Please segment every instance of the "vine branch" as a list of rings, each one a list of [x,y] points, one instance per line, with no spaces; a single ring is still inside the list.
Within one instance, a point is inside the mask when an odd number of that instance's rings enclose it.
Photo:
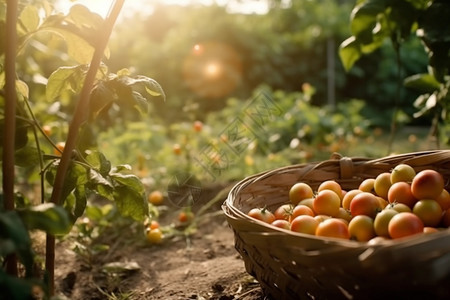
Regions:
[[[17,23],[18,7],[17,0],[7,0],[6,28],[5,71],[5,103],[4,120],[5,124],[4,129],[3,151],[2,164],[3,180],[4,206],[5,210],[13,211],[15,207],[14,198],[14,181],[15,175],[14,164],[16,121],[16,103],[17,97],[15,84],[16,82],[16,71],[15,67],[16,59],[17,37],[16,25]],[[6,258],[6,269],[9,275],[18,276],[17,258],[13,253]]]
[[[90,95],[94,86],[96,75],[100,66],[102,58],[113,28],[119,14],[123,6],[125,0],[115,0],[98,34],[97,42],[95,45],[95,49],[79,98],[72,120],[69,126],[68,136],[66,142],[65,147],[58,166],[54,184],[50,201],[57,205],[61,205],[61,200],[66,175],[70,165],[72,152],[75,148],[79,130],[82,125],[86,120],[89,106]],[[54,272],[55,250],[55,237],[48,233],[46,244],[46,269],[48,278],[49,290],[50,295],[54,295]]]

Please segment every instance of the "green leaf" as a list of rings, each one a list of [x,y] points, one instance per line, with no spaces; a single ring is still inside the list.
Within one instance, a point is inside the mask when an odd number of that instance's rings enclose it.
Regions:
[[[75,218],[73,221],[81,216],[85,211],[87,204],[87,198],[88,198],[86,189],[85,185],[78,185],[75,190],[74,192],[75,200],[75,205],[73,211],[73,217]]]
[[[10,211],[6,212],[0,212],[0,236],[3,239],[10,239],[14,242],[15,248],[21,248],[25,249],[31,246],[31,241],[28,232],[24,226],[24,224],[17,214],[17,211]],[[8,254],[10,253],[5,253],[1,252],[2,255]],[[3,251],[1,247],[0,250]]]
[[[93,151],[89,150],[86,157],[85,158],[88,163],[102,175],[106,176],[107,175],[108,175],[111,170],[111,164],[104,155],[104,154],[98,151]]]
[[[38,29],[40,23],[40,19],[38,10],[36,6],[32,5],[27,5],[22,11],[19,16],[19,21],[20,23],[26,31],[27,33],[32,32]]]
[[[360,42],[356,41],[355,37],[350,37],[345,40],[340,46],[339,51],[340,58],[346,71],[350,70],[351,68],[354,64],[361,56],[361,49]]]
[[[5,242],[0,243],[0,256],[3,257],[14,252],[17,253],[25,268],[27,277],[31,275],[33,266],[33,254],[31,248],[31,240],[28,232],[22,220],[18,214],[18,210],[14,210],[16,211],[0,212],[0,240]]]
[[[95,29],[99,28],[103,22],[103,20],[101,16],[97,14],[90,11],[86,6],[78,4],[74,4],[70,9],[67,19],[71,21],[79,27],[85,27]]]
[[[67,211],[63,207],[54,205],[53,203],[45,203],[22,210],[18,211],[19,214],[23,221],[29,229],[38,229],[54,235],[67,234],[70,230],[72,226]]]
[[[27,99],[29,98],[29,90],[28,86],[24,81],[20,80],[16,80],[16,89],[19,95],[20,95]]]
[[[111,178],[115,181],[115,183],[126,186],[132,190],[133,190],[138,194],[144,194],[145,190],[143,185],[139,178],[136,175],[129,173],[129,168],[123,169],[122,166],[117,166],[110,174]]]
[[[72,93],[75,93],[79,91],[84,81],[85,71],[85,66],[74,66],[72,67],[60,67],[50,75],[46,88],[46,97],[48,101],[53,101],[57,98],[61,96],[64,92],[68,91]]]
[[[108,109],[113,102],[114,96],[113,92],[105,83],[105,81],[99,81],[92,92],[89,103],[89,109],[90,117],[94,119],[104,111]]]
[[[356,6],[353,10],[351,16],[351,31],[353,35],[358,39],[362,41],[362,43],[367,44],[372,41],[372,33],[377,23],[377,18],[380,13],[384,12],[386,4],[384,0],[368,0]]]
[[[136,220],[141,221],[148,215],[148,205],[145,199],[145,190],[143,185],[137,176],[131,174],[129,166],[124,165],[114,168],[110,175],[114,182],[114,196],[115,202],[119,211],[122,215],[131,217]]]
[[[74,190],[77,186],[86,184],[88,181],[87,170],[82,166],[76,162],[72,162],[67,172],[65,180],[62,194],[61,201],[65,201],[65,200]],[[48,170],[46,174],[46,179],[52,186],[54,182],[57,170],[57,163],[55,162]]]
[[[423,93],[431,93],[439,89],[440,88],[440,84],[433,75],[425,73],[423,74],[416,74],[406,78],[404,81],[405,86]]]
[[[143,221],[147,217],[148,213],[148,205],[146,202],[143,194],[139,193],[133,188],[127,185],[124,185],[115,187],[114,194],[115,202],[119,212],[124,216],[130,217],[138,221]]]
[[[102,174],[93,169],[90,169],[89,178],[89,183],[88,185],[91,190],[100,196],[110,200],[114,200],[114,196],[113,194],[114,188],[111,182],[109,182],[106,178],[102,176]]]
[[[15,164],[20,167],[27,167],[38,166],[42,153],[39,153],[38,149],[33,147],[25,147],[20,149],[15,152]]]
[[[81,64],[87,64],[91,61],[94,51],[93,47],[87,40],[66,28],[54,27],[45,27],[40,30],[55,34],[60,37],[65,41],[68,55],[78,63]]]

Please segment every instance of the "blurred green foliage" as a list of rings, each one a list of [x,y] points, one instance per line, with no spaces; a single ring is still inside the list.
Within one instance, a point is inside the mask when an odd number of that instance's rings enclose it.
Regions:
[[[169,123],[187,119],[182,107],[193,104],[200,106],[195,118],[203,119],[207,112],[222,109],[225,105],[226,99],[231,97],[246,99],[252,95],[253,90],[262,84],[289,92],[301,92],[302,84],[308,83],[317,88],[312,102],[317,105],[328,104],[328,67],[333,71],[336,103],[344,102],[350,99],[361,99],[365,101],[364,115],[369,118],[377,118],[377,125],[388,128],[393,111],[392,103],[396,102],[401,110],[410,116],[417,110],[412,104],[419,93],[405,88],[401,82],[404,77],[426,70],[427,56],[418,38],[410,37],[400,51],[400,63],[390,44],[384,42],[382,47],[358,61],[350,71],[346,74],[338,55],[338,45],[350,35],[350,14],[355,1],[323,0],[319,1],[293,0],[290,6],[282,5],[280,1],[273,1],[270,11],[264,15],[228,14],[225,7],[215,6],[156,6],[152,14],[136,14],[120,23],[110,45],[112,53],[109,64],[114,70],[133,65],[139,74],[145,74],[157,80],[167,92],[168,102],[157,104],[157,114]],[[215,76],[208,76],[206,70],[210,62],[221,64],[225,70]],[[407,121],[417,124],[429,124],[429,119],[416,121],[412,118]],[[327,47],[331,47],[331,59],[327,55]],[[122,51],[125,44],[127,51]]]

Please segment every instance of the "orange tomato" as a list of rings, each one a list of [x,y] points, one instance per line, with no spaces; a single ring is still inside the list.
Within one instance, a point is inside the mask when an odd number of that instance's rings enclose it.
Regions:
[[[343,193],[341,185],[337,182],[333,180],[326,180],[321,183],[318,188],[317,191],[320,192],[323,190],[329,190],[333,191],[338,195],[341,200],[343,196]]]
[[[339,214],[339,210],[341,201],[340,197],[334,190],[324,189],[319,192],[316,196],[313,201],[313,209],[316,214],[321,214],[328,215],[333,217]]]
[[[293,208],[293,209],[291,217],[290,216],[291,220],[298,216],[303,215],[309,215],[313,217],[315,216],[315,214],[313,210],[307,206],[305,205],[298,205]]]
[[[148,228],[153,229],[159,228],[160,226],[159,222],[155,221],[157,220],[152,220],[148,226]]]
[[[276,227],[288,230],[290,229],[290,224],[287,220],[281,219],[277,219],[275,220],[270,224]]]
[[[291,221],[290,228],[291,231],[302,233],[313,235],[315,235],[316,230],[319,223],[319,221],[313,217],[308,215],[300,215],[295,218]]]
[[[180,145],[178,144],[174,144],[173,146],[173,150],[174,154],[179,155],[181,154],[182,150]]]
[[[151,243],[156,244],[157,244],[161,243],[163,239],[163,235],[162,231],[158,228],[154,228],[156,229],[149,229],[146,233],[147,240]]]
[[[424,225],[421,219],[413,213],[407,212],[402,212],[393,216],[390,221],[388,227],[389,236],[393,239],[395,239],[423,233]]]
[[[62,155],[60,154],[64,151],[65,147],[65,142],[58,142],[56,145],[56,149],[54,149],[54,154],[57,155]]]
[[[52,132],[52,127],[49,125],[45,125],[41,127],[43,128],[42,129],[43,131],[46,136],[50,136]]]
[[[367,192],[363,192],[356,195],[352,200],[350,204],[350,212],[353,217],[360,215],[365,215],[374,218],[377,213],[381,210],[380,203],[375,195],[371,193]]]
[[[443,189],[441,193],[436,199],[436,200],[440,205],[443,210],[446,210],[450,208],[450,193],[445,189]]]
[[[344,239],[349,239],[350,237],[348,227],[346,223],[339,219],[333,218],[329,218],[319,223],[315,232],[316,236],[325,237],[339,238]]]
[[[155,190],[150,193],[148,197],[148,202],[154,205],[159,205],[163,203],[164,197],[161,191],[157,190]]]
[[[195,131],[197,132],[201,132],[203,128],[203,123],[200,121],[198,120],[194,122],[193,126]]]
[[[271,223],[275,220],[275,218],[274,214],[267,209],[265,208],[252,208],[248,213],[249,216],[253,218],[270,224]]]
[[[401,181],[399,182],[393,183],[388,192],[388,201],[391,203],[397,202],[406,204],[408,207],[412,208],[414,205],[418,200],[412,193],[410,184],[406,182]]]
[[[293,210],[293,206],[290,204],[283,204],[279,206],[274,212],[275,219],[285,220],[289,220]]]

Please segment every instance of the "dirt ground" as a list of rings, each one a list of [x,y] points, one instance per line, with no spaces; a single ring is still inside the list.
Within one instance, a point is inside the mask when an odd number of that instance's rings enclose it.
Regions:
[[[208,299],[229,300],[236,299],[251,300],[264,299],[260,286],[245,270],[244,263],[234,247],[234,235],[219,207],[225,198],[222,198],[208,212],[218,212],[214,216],[203,220],[197,226],[198,230],[190,237],[180,236],[165,241],[159,245],[152,245],[144,240],[127,238],[138,234],[135,228],[130,228],[129,233],[124,232],[121,238],[109,241],[104,236],[102,243],[109,243],[109,250],[93,257],[88,262],[70,250],[69,241],[59,243],[56,258],[56,268],[55,273],[57,294],[62,298],[77,300],[96,299]],[[110,265],[105,273],[105,267],[112,263],[119,266]],[[205,198],[209,198],[215,193],[211,192]]]

